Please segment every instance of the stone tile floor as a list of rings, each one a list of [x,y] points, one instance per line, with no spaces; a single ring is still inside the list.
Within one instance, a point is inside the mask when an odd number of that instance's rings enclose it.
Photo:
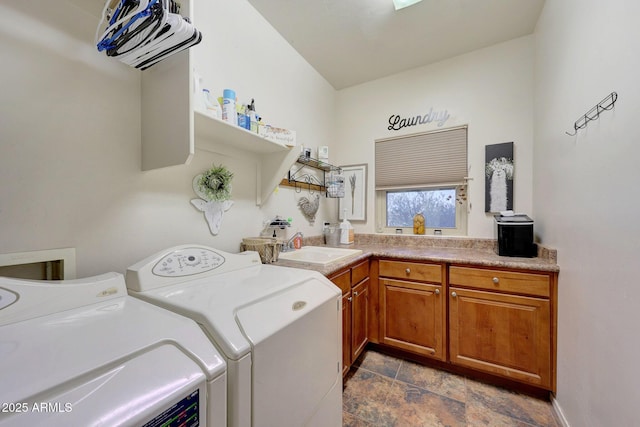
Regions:
[[[550,402],[483,383],[461,376],[434,369],[373,351],[368,350],[363,353],[345,379],[343,397],[343,426],[358,427],[381,426],[411,427],[454,426],[474,427],[479,426],[504,427],[558,427]]]

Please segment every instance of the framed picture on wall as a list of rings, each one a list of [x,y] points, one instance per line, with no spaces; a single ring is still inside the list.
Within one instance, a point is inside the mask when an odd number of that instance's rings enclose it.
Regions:
[[[345,185],[345,196],[339,199],[339,219],[342,220],[346,212],[346,219],[350,221],[366,221],[366,203],[367,181],[367,164],[341,166],[343,176]]]
[[[514,165],[513,142],[488,145],[485,148],[485,212],[497,212],[509,210],[513,210],[513,189]]]

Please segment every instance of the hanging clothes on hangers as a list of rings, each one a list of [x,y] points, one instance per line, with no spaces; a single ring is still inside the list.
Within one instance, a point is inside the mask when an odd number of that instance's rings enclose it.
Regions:
[[[179,5],[173,0],[107,0],[100,22],[96,31],[96,46],[99,51],[104,51],[109,56],[114,57],[131,66],[144,70],[173,54],[186,49],[199,43],[202,39],[202,35],[191,23],[188,19],[179,15]],[[102,35],[98,36],[103,27]]]

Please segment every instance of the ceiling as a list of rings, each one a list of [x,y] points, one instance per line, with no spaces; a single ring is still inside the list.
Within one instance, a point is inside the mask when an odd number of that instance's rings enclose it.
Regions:
[[[248,0],[281,35],[336,89],[341,89],[421,66],[533,33],[537,21],[544,4],[544,0],[426,0],[396,12],[391,0]]]

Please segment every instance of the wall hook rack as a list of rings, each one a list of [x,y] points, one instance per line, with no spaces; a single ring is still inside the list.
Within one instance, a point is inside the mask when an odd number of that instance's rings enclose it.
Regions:
[[[612,92],[595,106],[588,111],[582,116],[574,123],[574,133],[564,132],[570,136],[575,136],[578,130],[585,128],[590,121],[597,120],[601,112],[613,109],[616,101],[617,101],[618,95],[616,92]]]

